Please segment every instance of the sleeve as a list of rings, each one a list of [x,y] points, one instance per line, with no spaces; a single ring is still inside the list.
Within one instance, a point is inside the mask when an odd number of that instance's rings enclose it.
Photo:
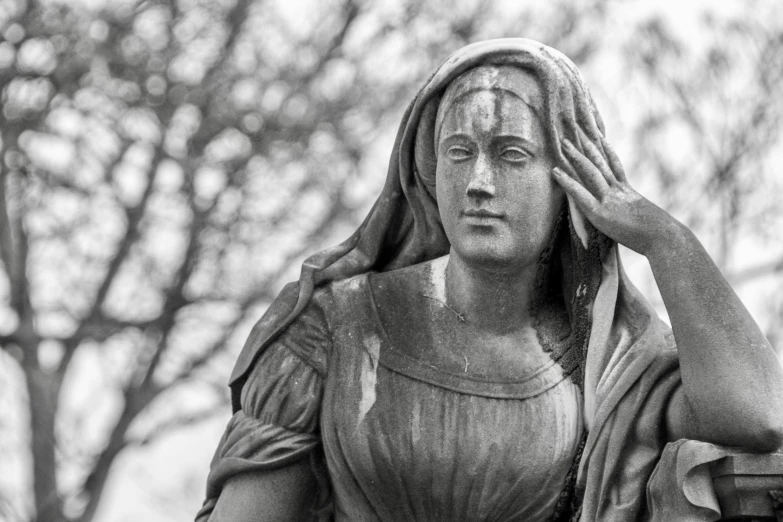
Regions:
[[[231,477],[245,472],[269,470],[283,467],[309,455],[313,464],[319,461],[313,450],[320,449],[319,420],[323,390],[331,347],[331,339],[325,317],[320,305],[313,300],[297,319],[263,353],[255,363],[242,389],[241,408],[231,418],[214,455],[207,481],[206,501],[196,517],[197,522],[205,522],[214,508],[222,488]]]

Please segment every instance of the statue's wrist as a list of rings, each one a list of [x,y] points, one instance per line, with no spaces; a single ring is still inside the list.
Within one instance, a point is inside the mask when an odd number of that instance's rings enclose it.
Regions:
[[[658,226],[656,231],[646,243],[645,251],[641,253],[646,256],[650,262],[662,258],[669,259],[678,253],[688,249],[694,242],[698,243],[698,240],[690,229],[672,217],[667,223]]]

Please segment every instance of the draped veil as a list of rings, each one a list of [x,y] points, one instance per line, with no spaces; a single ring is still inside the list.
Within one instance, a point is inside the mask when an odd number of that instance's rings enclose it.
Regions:
[[[532,40],[517,38],[492,40],[469,45],[450,56],[424,86],[406,110],[395,141],[383,190],[360,227],[343,243],[313,255],[303,263],[299,280],[286,286],[261,320],[255,325],[237,361],[230,382],[234,412],[238,410],[241,388],[254,361],[307,306],[316,287],[363,273],[389,271],[430,260],[448,253],[449,244],[440,221],[434,188],[435,150],[433,137],[438,104],[448,84],[464,72],[479,65],[518,66],[534,74],[539,81],[544,100],[542,120],[558,165],[570,169],[559,144],[564,136],[582,150],[580,130],[594,142],[605,133],[602,120],[586,86],[574,64],[560,52]],[[589,433],[579,466],[578,487],[584,497],[581,520],[635,520],[645,512],[645,487],[666,443],[664,414],[669,397],[680,381],[672,334],[624,275],[615,244],[592,227],[569,200],[568,219],[576,257],[583,260],[577,267],[597,274],[587,291],[571,292],[571,306],[586,319],[581,379],[585,401],[584,414]]]

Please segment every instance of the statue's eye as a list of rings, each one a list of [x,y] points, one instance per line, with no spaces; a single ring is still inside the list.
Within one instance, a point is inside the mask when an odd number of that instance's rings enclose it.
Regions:
[[[517,147],[509,147],[501,151],[500,157],[504,160],[511,162],[522,162],[527,160],[531,156],[522,149]]]
[[[448,149],[447,153],[450,159],[458,161],[461,160],[465,160],[473,156],[472,152],[468,148],[460,146],[453,146]]]

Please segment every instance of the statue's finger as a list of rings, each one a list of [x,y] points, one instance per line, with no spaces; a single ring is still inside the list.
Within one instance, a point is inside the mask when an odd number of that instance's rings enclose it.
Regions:
[[[617,181],[609,165],[599,149],[596,145],[579,126],[578,130],[584,153],[599,170],[608,184],[611,185]]]
[[[596,205],[597,201],[594,195],[578,181],[574,179],[557,166],[552,169],[553,176],[559,185],[563,188],[565,192],[573,198],[577,204],[583,211],[590,210]]]
[[[606,138],[602,136],[601,139],[602,144],[609,166],[617,180],[621,182],[627,182],[627,180],[622,163],[612,147],[611,147]]]
[[[564,139],[563,150],[567,159],[571,162],[577,175],[579,180],[597,199],[601,198],[609,186],[604,176],[592,162],[584,155],[568,140]]]

